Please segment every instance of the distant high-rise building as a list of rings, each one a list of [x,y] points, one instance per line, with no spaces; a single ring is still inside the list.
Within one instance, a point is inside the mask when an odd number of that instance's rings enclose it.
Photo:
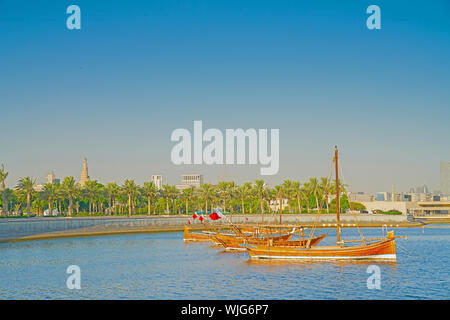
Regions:
[[[52,184],[58,184],[60,183],[60,179],[56,178],[54,173],[53,171],[47,175],[47,181],[45,182]]]
[[[79,184],[84,187],[86,182],[90,180],[90,178],[88,174],[88,171],[87,160],[88,159],[84,158],[83,165],[83,169],[80,176],[80,180]]]
[[[55,175],[53,171],[47,175],[47,178],[46,183],[48,183],[52,184],[54,182],[55,176]]]
[[[416,188],[415,193],[426,194],[430,193],[429,190],[429,189],[425,184],[422,186],[420,186]]]
[[[449,196],[450,194],[450,162],[446,161],[441,161],[440,166],[440,182],[441,190],[442,194]]]
[[[162,175],[152,175],[151,180],[158,190],[161,190],[163,185],[163,180]]]

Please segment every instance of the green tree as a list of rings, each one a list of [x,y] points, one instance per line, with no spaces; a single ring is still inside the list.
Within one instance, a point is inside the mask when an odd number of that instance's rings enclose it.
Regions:
[[[241,213],[244,214],[245,214],[245,202],[246,200],[249,196],[251,192],[251,183],[249,182],[245,183],[243,184],[245,185],[239,186],[236,189],[236,194],[239,199],[240,199],[241,203]]]
[[[31,212],[31,199],[33,192],[34,194],[34,190],[36,179],[29,177],[25,177],[20,179],[16,188],[18,190],[26,195],[27,209],[27,213],[30,214]]]
[[[289,212],[292,212],[292,205],[291,203],[292,201],[295,197],[294,186],[292,181],[290,180],[284,180],[282,185],[282,189],[284,197],[288,200]]]
[[[189,204],[193,199],[195,196],[195,191],[194,187],[190,187],[182,190],[181,198],[185,201],[185,206],[186,214],[189,214]]]
[[[74,177],[70,176],[66,177],[65,177],[63,181],[61,186],[61,190],[65,197],[67,197],[69,202],[68,213],[69,217],[73,215],[73,202],[76,197],[80,194],[80,189],[78,185],[75,181]]]
[[[302,194],[304,199],[306,200],[307,212],[310,213],[310,199],[312,192],[311,186],[309,182],[305,182],[303,185],[303,187],[301,189]]]
[[[205,183],[203,184],[201,184],[200,194],[201,198],[205,201],[205,214],[208,214],[208,202],[210,201],[212,202],[214,198],[215,194],[215,191],[211,184]]]
[[[257,180],[255,181],[254,190],[259,200],[261,214],[261,218],[263,224],[264,222],[264,198],[267,191],[266,188],[265,184],[263,180]]]
[[[314,197],[316,205],[316,209],[318,210],[320,209],[319,206],[318,198],[319,188],[319,184],[317,178],[310,178],[309,182],[310,186],[310,188],[311,192]]]
[[[117,203],[116,199],[119,195],[120,194],[120,190],[119,186],[115,183],[108,183],[108,184],[106,187],[106,191],[109,197],[108,203],[109,205],[109,213],[111,216],[112,206],[114,209],[114,214],[117,214]]]
[[[156,187],[153,182],[144,182],[143,189],[143,196],[144,194],[147,198],[147,205],[148,215],[152,214],[151,213],[151,202],[153,198],[156,198],[158,191]]]
[[[49,214],[52,215],[53,213],[53,203],[57,196],[58,191],[56,185],[52,183],[46,183],[43,190],[42,195],[48,202],[48,206]]]
[[[168,214],[169,214],[169,200],[171,193],[171,186],[169,185],[163,185],[161,192],[163,197],[165,198],[166,204],[166,208],[165,213]]]
[[[3,164],[2,165],[0,171],[0,179],[2,191],[2,215],[7,215],[8,211],[8,206],[6,194],[5,181],[8,176],[9,172],[6,171]]]
[[[122,188],[124,192],[128,197],[128,208],[129,216],[131,216],[132,212],[134,215],[135,211],[134,202],[135,197],[138,193],[138,187],[135,183],[134,180],[125,180],[124,184]]]
[[[222,181],[218,183],[217,189],[217,193],[219,197],[222,201],[222,206],[225,213],[227,209],[227,207],[228,201],[232,202],[232,199],[233,191],[235,187],[235,183],[233,182]]]
[[[320,192],[322,195],[322,197],[326,203],[327,211],[328,214],[330,211],[329,202],[328,200],[331,190],[332,187],[330,183],[326,177],[322,177],[320,181],[319,188]]]
[[[89,211],[88,209],[89,215],[92,215],[93,201],[96,194],[98,190],[98,182],[95,180],[89,180],[91,181],[86,181],[84,188],[89,200]]]
[[[302,188],[301,187],[301,183],[298,181],[292,182],[292,186],[291,184],[292,189],[292,193],[294,197],[295,197],[297,201],[297,205],[298,213],[300,213],[301,215],[302,211],[301,200],[303,196]]]

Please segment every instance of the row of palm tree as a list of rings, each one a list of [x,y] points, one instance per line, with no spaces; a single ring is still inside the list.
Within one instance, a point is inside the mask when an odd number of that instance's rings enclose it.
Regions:
[[[9,202],[14,209],[14,213],[20,212],[22,208],[28,213],[34,212],[42,216],[46,207],[51,214],[55,208],[60,212],[68,215],[81,214],[95,215],[102,214],[115,215],[128,213],[129,216],[136,214],[183,214],[199,211],[209,212],[213,207],[220,206],[227,212],[246,214],[272,212],[278,211],[278,202],[281,198],[287,200],[287,208],[282,207],[283,212],[297,213],[316,212],[322,209],[329,213],[333,208],[333,201],[329,201],[334,193],[334,183],[325,178],[311,178],[303,184],[298,181],[284,180],[282,184],[270,188],[262,179],[238,185],[231,181],[222,181],[215,185],[207,183],[203,184],[198,188],[191,187],[180,190],[171,185],[163,185],[161,191],[151,182],[146,182],[141,186],[137,185],[134,180],[125,180],[122,186],[114,182],[104,185],[95,180],[87,181],[83,187],[78,184],[72,176],[65,177],[61,184],[46,183],[41,190],[36,192],[36,179],[29,177],[24,177],[19,180],[14,191],[5,187],[5,181],[8,175],[3,166],[0,170],[0,180],[2,188],[2,215],[7,215]],[[342,206],[345,211],[345,201]],[[346,187],[341,185],[341,190]]]

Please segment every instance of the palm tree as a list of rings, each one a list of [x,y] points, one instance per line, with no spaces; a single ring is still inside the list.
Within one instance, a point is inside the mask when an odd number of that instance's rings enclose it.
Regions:
[[[294,200],[295,194],[293,191],[294,191],[293,182],[290,180],[284,180],[282,185],[283,193],[284,197],[288,200],[289,212],[293,211],[292,210],[291,202],[293,198]]]
[[[106,192],[105,187],[104,185],[99,183],[97,186],[94,199],[94,207],[96,208],[96,212],[99,213],[103,213],[103,207],[104,203],[106,200]]]
[[[62,214],[62,204],[65,199],[61,184],[55,184],[56,190],[56,198],[55,198],[58,210],[59,213]]]
[[[222,181],[218,183],[217,190],[219,196],[222,201],[224,212],[226,212],[227,206],[227,199],[231,199],[233,191],[235,187],[235,186],[234,182],[230,182]]]
[[[298,211],[301,215],[302,212],[301,201],[301,199],[303,195],[301,187],[301,183],[298,181],[294,181],[296,182],[292,182],[292,192],[295,197],[296,197],[297,201]]]
[[[259,199],[260,203],[261,215],[262,223],[264,223],[264,199],[263,201],[266,192],[266,188],[265,184],[263,180],[256,180],[255,182],[254,189]]]
[[[41,208],[42,210],[45,206],[45,200],[41,199],[38,197],[36,197],[33,202],[33,206],[38,216],[41,216]]]
[[[151,200],[157,196],[158,192],[157,188],[156,187],[153,182],[144,182],[143,189],[143,194],[147,197],[148,215],[152,214],[151,213]]]
[[[310,213],[310,200],[311,190],[311,186],[309,182],[305,182],[307,183],[304,183],[302,189],[301,187],[301,192],[303,196],[304,199],[306,200],[307,212]]]
[[[277,205],[274,207],[278,206],[278,210],[280,210],[280,206],[281,206],[281,210],[283,210],[282,206],[283,208],[282,201],[280,204],[280,199],[283,200],[280,196],[282,196],[282,189],[283,189],[282,185],[275,185],[273,189],[272,190],[272,195],[274,202]]]
[[[174,186],[169,186],[168,193],[169,198],[172,200],[172,212],[175,213],[176,213],[175,204],[176,206],[176,200],[179,195],[179,190]]]
[[[34,193],[34,188],[36,180],[30,177],[25,177],[20,179],[16,188],[18,190],[26,194],[27,208],[27,213],[30,214],[31,212],[31,198],[33,191]]]
[[[68,198],[69,202],[68,215],[71,216],[73,215],[73,201],[79,194],[80,190],[78,184],[76,184],[74,177],[70,176],[66,177],[65,177],[62,183],[61,188],[62,193]]]
[[[138,192],[138,187],[135,183],[134,180],[125,180],[124,184],[122,188],[124,192],[128,197],[128,206],[129,216],[131,216],[132,212],[134,213],[135,210],[134,205],[134,199],[136,195]]]
[[[310,184],[310,188],[313,195],[315,199],[316,205],[317,210],[321,209],[319,207],[318,197],[319,189],[319,184],[317,178],[310,178],[309,182]]]
[[[212,201],[213,200],[215,195],[215,191],[211,184],[205,183],[206,184],[201,184],[200,194],[201,198],[205,201],[205,214],[208,214],[208,201]]]
[[[282,185],[277,185],[274,187],[273,194],[275,198],[275,200],[278,200],[279,212],[280,210],[279,224],[283,223],[282,222],[283,203],[284,196],[285,198],[284,189],[284,184],[280,184]]]
[[[98,184],[96,180],[89,180],[91,181],[86,181],[85,186],[85,190],[89,199],[89,215],[92,215],[93,200],[98,190]]]
[[[195,194],[195,190],[194,187],[190,187],[182,190],[181,198],[185,201],[186,213],[187,215],[189,212],[189,202],[193,199]]]
[[[169,199],[171,191],[170,185],[163,185],[162,192],[162,196],[165,198],[166,202],[166,209],[165,213],[168,214],[170,212],[169,209]]]
[[[328,197],[330,193],[331,187],[331,185],[326,177],[322,177],[320,181],[319,188],[319,189],[322,194],[322,198],[325,200],[327,209],[327,213],[329,213],[329,206]]]
[[[49,214],[52,215],[53,211],[53,202],[57,196],[57,188],[55,184],[51,183],[46,183],[44,186],[44,188],[42,194],[45,199],[47,199],[48,203]]]
[[[6,171],[3,164],[0,170],[0,177],[2,192],[2,215],[6,215],[8,211],[7,199],[6,194],[5,181],[9,173],[9,172]]]
[[[241,201],[241,210],[242,214],[245,214],[245,208],[244,201],[246,200],[250,193],[251,189],[251,184],[249,181],[248,183],[244,183],[244,185],[240,186],[237,187],[236,192],[236,193],[238,197]]]
[[[111,215],[112,205],[113,202],[114,211],[114,214],[117,214],[116,206],[117,204],[116,198],[119,194],[120,190],[119,186],[115,183],[108,183],[108,184],[106,187],[106,191],[109,197],[108,203],[109,205],[109,215]]]

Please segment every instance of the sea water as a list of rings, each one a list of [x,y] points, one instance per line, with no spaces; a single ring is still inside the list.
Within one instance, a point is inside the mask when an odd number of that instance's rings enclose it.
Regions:
[[[397,249],[397,262],[361,261],[324,262],[251,260],[246,252],[238,253],[225,252],[221,249],[212,247],[209,243],[184,243],[182,232],[137,234],[72,238],[9,243],[0,243],[0,299],[213,299],[450,299],[450,225],[432,225],[424,228],[395,228],[395,235],[407,235],[407,239],[396,239]],[[72,275],[65,272],[70,265],[79,266],[81,289],[69,289],[65,281]],[[373,264],[379,267],[379,289],[368,286],[368,280],[373,274],[369,272]],[[316,234],[329,234],[320,244],[333,244],[336,240],[335,229],[317,229]],[[382,228],[362,228],[362,234],[367,238],[382,236]],[[342,235],[345,240],[359,239],[358,229],[343,228]]]

